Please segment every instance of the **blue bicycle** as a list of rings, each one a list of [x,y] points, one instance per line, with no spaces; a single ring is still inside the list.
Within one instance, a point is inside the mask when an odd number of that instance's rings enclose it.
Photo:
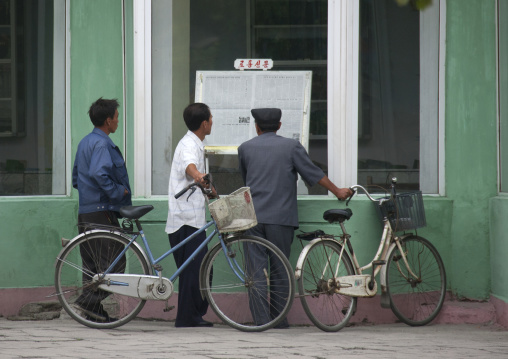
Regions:
[[[166,301],[166,310],[170,309],[167,302],[174,291],[173,283],[192,260],[217,235],[218,241],[207,253],[201,264],[200,287],[202,294],[208,301],[212,309],[223,322],[241,331],[256,332],[271,328],[284,319],[291,307],[295,294],[293,270],[288,260],[276,246],[264,239],[243,234],[244,230],[257,224],[249,188],[245,187],[210,203],[208,197],[210,190],[197,183],[192,183],[174,197],[179,197],[189,190],[193,193],[198,187],[206,199],[212,218],[206,225],[179,245],[172,248],[156,259],[153,255],[139,219],[153,209],[152,205],[130,206],[120,208],[120,213],[124,219],[123,228],[89,224],[79,224],[87,227],[85,232],[68,241],[62,241],[63,248],[57,257],[55,275],[56,294],[63,307],[70,316],[80,323],[93,328],[114,328],[125,324],[136,317],[148,300]],[[187,261],[168,278],[163,277],[160,262],[180,247],[208,229],[212,230]],[[254,248],[259,255],[260,249],[266,256],[265,264],[260,265],[258,260],[254,266],[250,253]],[[132,222],[136,223],[137,231],[132,230]],[[145,250],[138,242],[140,238]]]

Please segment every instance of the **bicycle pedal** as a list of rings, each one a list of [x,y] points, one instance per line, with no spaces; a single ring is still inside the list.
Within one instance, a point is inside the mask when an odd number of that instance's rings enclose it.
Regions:
[[[164,312],[168,312],[174,309],[176,307],[174,306],[170,306],[163,309]]]
[[[381,265],[385,265],[386,264],[386,260],[375,260],[377,261],[373,261],[372,264],[375,266]]]

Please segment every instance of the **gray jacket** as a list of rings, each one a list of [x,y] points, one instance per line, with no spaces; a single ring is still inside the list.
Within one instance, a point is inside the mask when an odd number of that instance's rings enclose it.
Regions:
[[[302,178],[308,185],[313,186],[325,176],[324,172],[312,162],[303,146],[298,141],[279,136],[272,132],[267,132],[245,142],[238,148],[239,166],[245,185],[251,188],[252,195],[258,223],[284,225],[298,227],[297,194],[297,172]]]

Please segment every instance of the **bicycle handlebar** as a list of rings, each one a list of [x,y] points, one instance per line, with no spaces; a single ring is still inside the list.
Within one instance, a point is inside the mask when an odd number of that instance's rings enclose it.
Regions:
[[[203,194],[208,195],[212,193],[212,190],[204,187],[201,183],[197,182],[194,182],[185,187],[179,192],[174,196],[176,200],[189,190],[192,189],[192,191],[189,195],[189,198],[195,191],[197,186],[198,187],[200,188]],[[211,182],[209,176],[209,174],[206,174],[203,178],[206,184],[210,184]]]
[[[384,202],[389,200],[389,199],[385,198],[376,199],[372,197],[370,193],[362,186],[357,184],[350,187],[350,190],[354,193],[347,199],[346,203],[346,207],[347,206],[352,197],[356,194],[356,189],[361,189],[367,196],[372,202],[377,202],[381,204]],[[396,195],[396,191],[395,186],[397,182],[397,178],[393,176],[391,183],[391,193],[390,200],[391,199],[395,197]]]

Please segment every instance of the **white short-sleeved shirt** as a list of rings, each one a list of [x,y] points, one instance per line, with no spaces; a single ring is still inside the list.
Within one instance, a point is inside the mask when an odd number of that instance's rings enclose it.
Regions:
[[[193,132],[188,131],[178,144],[174,154],[170,175],[168,191],[168,216],[165,231],[169,234],[175,232],[184,225],[188,225],[196,228],[200,228],[206,223],[205,218],[205,200],[203,195],[199,188],[187,199],[190,190],[178,199],[175,199],[175,194],[179,192],[186,186],[194,182],[193,178],[187,175],[185,171],[188,165],[195,164],[198,171],[205,174],[204,144]]]

